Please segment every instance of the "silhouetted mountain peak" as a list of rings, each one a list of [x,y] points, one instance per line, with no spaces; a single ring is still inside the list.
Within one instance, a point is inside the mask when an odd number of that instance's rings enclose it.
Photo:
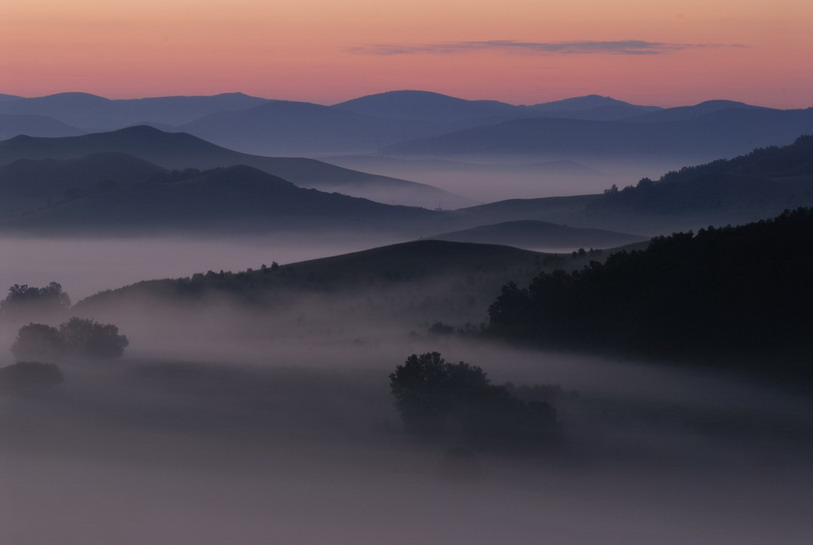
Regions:
[[[742,102],[722,99],[716,99],[712,100],[708,100],[697,104],[693,107],[698,108],[712,110],[716,109],[739,108],[755,108],[757,107]]]
[[[110,99],[89,93],[81,92],[63,92],[36,98],[31,100],[64,101],[74,101],[72,102],[81,101],[87,103],[111,102]]]
[[[209,170],[202,173],[202,177],[211,182],[224,183],[233,183],[237,181],[245,183],[258,183],[283,187],[300,189],[291,183],[279,177],[246,165],[235,165],[227,167]]]
[[[142,137],[158,137],[169,134],[178,134],[176,133],[170,133],[148,125],[136,125],[127,127],[113,131],[107,134],[112,134],[128,136],[135,138]]]
[[[610,105],[629,105],[629,103],[615,99],[611,97],[594,94],[568,98],[560,100],[536,104],[530,107],[536,108],[559,107],[563,109],[567,108],[580,109],[592,108]]]
[[[402,117],[448,119],[448,118],[461,119],[509,114],[516,110],[516,106],[492,100],[468,100],[428,91],[410,90],[399,90],[370,95],[358,98],[335,105],[334,108],[361,114],[388,117]]]

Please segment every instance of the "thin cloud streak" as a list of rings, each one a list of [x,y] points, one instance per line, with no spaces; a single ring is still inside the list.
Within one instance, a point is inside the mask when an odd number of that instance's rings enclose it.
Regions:
[[[523,42],[508,40],[493,40],[489,41],[472,41],[426,44],[403,45],[393,44],[377,44],[353,48],[353,52],[366,54],[381,55],[437,54],[455,54],[487,50],[511,53],[540,54],[609,54],[632,55],[654,55],[690,49],[718,47],[745,47],[741,45],[721,44],[690,44],[655,42],[636,40],[608,41],[539,42]]]

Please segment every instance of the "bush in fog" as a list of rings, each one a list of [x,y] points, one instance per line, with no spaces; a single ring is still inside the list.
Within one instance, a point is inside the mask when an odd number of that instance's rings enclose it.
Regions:
[[[127,337],[119,334],[118,326],[110,324],[102,324],[90,319],[84,319],[73,317],[68,322],[61,324],[59,331],[65,343],[66,353],[75,356],[99,359],[107,359],[120,357],[129,343]]]
[[[464,362],[448,363],[437,351],[419,355],[413,354],[389,376],[391,391],[404,425],[412,433],[430,436],[449,436],[459,440],[484,444],[499,442],[516,443],[537,443],[549,441],[558,435],[557,413],[549,403],[537,401],[526,403],[515,396],[505,387],[492,384],[482,369]]]
[[[25,360],[32,359],[50,361],[61,359],[65,352],[65,343],[60,331],[53,327],[44,324],[32,323],[21,328],[11,348],[12,353],[19,360]]]
[[[59,329],[44,324],[32,323],[20,329],[11,350],[17,359],[35,359],[49,361],[58,360],[65,356],[98,359],[110,359],[122,356],[125,348],[129,343],[127,337],[119,334],[118,326],[110,324],[102,324],[93,320],[74,317],[60,325]]]
[[[59,283],[51,282],[48,286],[42,287],[15,284],[9,288],[9,292],[5,299],[0,302],[0,313],[7,317],[20,317],[27,319],[47,314],[64,313],[70,308],[71,302],[69,296],[62,291],[62,287]]]
[[[55,364],[31,361],[29,362],[20,362],[1,368],[0,369],[0,389],[9,390],[27,390],[53,387],[64,382],[64,377],[60,370]]]

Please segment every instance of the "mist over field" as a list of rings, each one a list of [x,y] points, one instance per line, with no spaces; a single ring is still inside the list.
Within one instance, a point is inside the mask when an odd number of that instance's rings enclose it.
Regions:
[[[810,533],[813,403],[805,392],[736,374],[560,351],[523,349],[481,340],[429,335],[426,328],[437,318],[459,323],[467,316],[484,320],[489,294],[471,303],[458,277],[445,275],[391,285],[278,294],[271,304],[258,308],[222,294],[182,302],[135,293],[120,299],[92,299],[77,306],[74,313],[118,325],[131,341],[124,358],[113,362],[65,361],[65,384],[33,395],[1,394],[0,541],[17,544],[192,543],[388,543],[601,543],[699,543],[714,535],[727,544],[803,543]],[[494,384],[557,385],[551,401],[564,428],[567,441],[542,453],[469,448],[462,436],[423,441],[405,432],[389,393],[388,376],[410,354],[434,351],[484,368]],[[109,271],[111,284],[160,272],[172,276],[180,268],[195,270],[279,261],[339,250],[339,246],[268,246],[258,241],[238,242],[138,239],[134,240],[4,241],[22,259],[49,250],[47,278],[63,280],[74,300],[101,287],[95,270]],[[4,321],[3,346],[13,342],[14,329]],[[46,262],[25,261],[34,273]]]
[[[324,160],[338,165],[381,175],[412,180],[426,184],[484,203],[507,199],[524,199],[601,193],[614,185],[621,187],[634,184],[644,177],[654,178],[686,165],[678,160],[657,160],[642,158],[635,161],[627,160],[614,160],[599,156],[580,158],[576,160],[564,159],[555,156],[545,159],[524,158],[516,159],[506,157],[489,160],[477,157],[426,159],[408,159],[368,156],[328,156]]]

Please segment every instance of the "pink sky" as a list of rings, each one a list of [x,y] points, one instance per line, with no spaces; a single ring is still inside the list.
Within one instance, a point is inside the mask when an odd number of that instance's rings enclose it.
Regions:
[[[73,0],[31,0],[0,4],[0,93],[36,96],[66,91],[84,91],[115,98],[240,91],[258,96],[329,103],[392,89],[426,89],[462,97],[496,99],[516,103],[535,103],[595,92],[636,103],[674,106],[720,97],[783,108],[813,106],[813,3],[809,0],[430,0]]]

